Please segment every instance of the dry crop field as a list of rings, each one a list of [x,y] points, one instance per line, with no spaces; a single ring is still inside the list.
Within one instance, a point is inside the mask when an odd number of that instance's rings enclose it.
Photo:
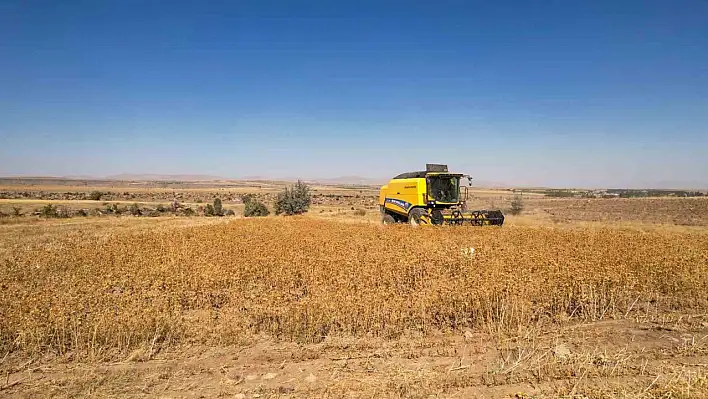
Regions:
[[[208,203],[218,197],[226,204],[241,204],[241,195],[248,194],[266,202],[272,202],[277,194],[289,183],[280,181],[251,181],[235,180],[213,181],[123,181],[101,180],[76,180],[41,178],[0,178],[0,212],[11,214],[11,206],[19,206],[26,210],[37,204],[50,202],[63,205],[86,208],[99,207],[104,203],[145,203],[166,205],[173,200],[188,204]],[[370,186],[324,184],[312,184],[313,204],[349,207],[353,206],[362,207],[375,205],[378,197],[378,187]],[[96,201],[90,199],[92,192],[101,192],[101,199]]]
[[[372,213],[355,217],[344,204],[341,212],[329,212],[338,205],[322,206],[301,217],[240,218],[170,217],[93,217],[47,220],[25,217],[0,224],[0,395],[11,397],[288,397],[685,398],[708,397],[708,240],[706,200],[561,200],[538,199],[529,199],[523,215],[510,217],[503,228],[380,226]],[[687,227],[675,220],[690,207],[697,222]],[[504,207],[508,197],[491,194],[477,200]],[[588,214],[600,214],[606,206],[610,216],[588,224]],[[548,212],[566,212],[554,221]]]

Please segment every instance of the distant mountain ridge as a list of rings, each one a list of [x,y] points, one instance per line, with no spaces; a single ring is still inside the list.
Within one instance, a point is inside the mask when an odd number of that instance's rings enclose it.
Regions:
[[[118,174],[104,177],[101,179],[110,180],[117,180],[148,181],[202,181],[225,180],[229,180],[223,177],[211,175],[191,174]]]
[[[342,177],[326,178],[312,179],[308,179],[308,180],[320,183],[329,184],[335,184],[358,185],[377,185],[386,183],[387,179],[381,178],[372,178],[357,176],[340,176]]]
[[[335,177],[323,177],[319,178],[290,176],[272,177],[260,175],[247,175],[236,177],[228,177],[204,174],[153,174],[124,173],[106,176],[76,175],[53,176],[27,175],[12,174],[0,176],[2,180],[23,179],[35,181],[42,180],[50,181],[55,180],[99,181],[103,180],[114,181],[180,181],[184,182],[243,181],[284,182],[294,182],[298,179],[312,184],[333,185],[348,185],[379,186],[387,183],[392,176],[379,178],[350,175]],[[582,189],[601,189],[610,188],[627,189],[690,190],[705,191],[708,187],[708,183],[704,182],[688,180],[664,180],[653,182],[639,181],[633,184],[615,184],[604,187],[596,184],[587,186],[575,185],[562,186],[550,184],[510,184],[492,181],[472,179],[472,187],[494,189],[506,189],[510,188],[525,189],[565,189],[569,188]]]

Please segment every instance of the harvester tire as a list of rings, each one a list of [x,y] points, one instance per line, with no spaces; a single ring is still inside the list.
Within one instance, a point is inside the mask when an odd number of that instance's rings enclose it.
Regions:
[[[396,221],[392,215],[388,214],[383,214],[382,217],[382,222],[384,225],[395,224],[396,222]]]
[[[411,226],[418,226],[422,224],[428,224],[428,213],[424,209],[420,208],[413,208],[409,213],[408,221]]]

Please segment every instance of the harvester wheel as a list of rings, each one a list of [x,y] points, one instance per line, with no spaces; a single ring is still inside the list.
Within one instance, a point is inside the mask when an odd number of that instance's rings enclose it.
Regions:
[[[429,216],[425,209],[419,208],[415,208],[409,212],[409,224],[413,226],[417,226],[423,224],[429,224]]]
[[[382,222],[384,225],[395,224],[396,222],[396,221],[392,215],[388,214],[383,214],[382,217]]]

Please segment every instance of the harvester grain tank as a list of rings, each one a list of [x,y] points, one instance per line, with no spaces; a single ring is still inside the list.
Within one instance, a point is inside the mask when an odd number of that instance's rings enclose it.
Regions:
[[[483,210],[467,211],[466,206],[466,201],[468,197],[468,189],[464,186],[464,196],[460,186],[461,178],[472,179],[468,175],[449,172],[447,165],[433,164],[426,164],[426,171],[418,171],[403,173],[390,180],[388,184],[381,187],[379,202],[383,224],[408,223],[412,225],[460,225],[469,224],[478,226],[491,225],[503,226],[504,216],[500,210]]]

